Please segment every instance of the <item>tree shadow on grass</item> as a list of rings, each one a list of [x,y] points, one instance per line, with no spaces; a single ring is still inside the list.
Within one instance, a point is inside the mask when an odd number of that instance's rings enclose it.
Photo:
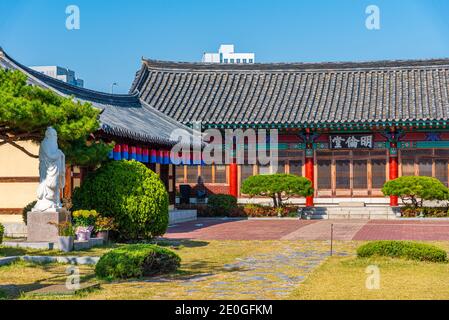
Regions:
[[[177,240],[167,239],[162,238],[154,241],[154,244],[165,247],[183,247],[190,248],[205,247],[207,246],[211,243],[206,241],[201,241],[185,239],[175,239]]]
[[[197,260],[186,264],[183,264],[182,267],[175,272],[167,274],[157,275],[152,277],[148,277],[125,279],[118,279],[108,282],[118,284],[123,283],[138,282],[161,283],[178,282],[176,281],[187,282],[198,282],[206,280],[211,277],[215,276],[219,274],[236,272],[249,271],[245,268],[225,268],[222,264],[214,262],[202,261]]]
[[[67,274],[63,273],[43,279],[39,279],[34,282],[25,284],[0,284],[0,297],[10,300],[17,299],[21,297],[22,295],[32,291],[41,289],[55,284],[56,280],[60,279]],[[1,296],[3,292],[3,297]]]
[[[14,300],[20,298],[20,296],[24,293],[32,291],[41,289],[48,286],[40,283],[31,283],[33,284],[7,285],[0,285],[0,299],[7,300]]]
[[[19,256],[27,254],[28,252],[26,249],[22,248],[4,247],[0,247],[0,257],[4,257]]]
[[[64,284],[66,281],[69,274],[66,273],[64,268],[57,269],[61,266],[61,264],[49,263],[38,263],[19,261],[5,267],[14,268],[26,267],[28,269],[38,268],[51,274],[48,276],[29,283],[19,284],[0,284],[0,300],[11,300],[20,298],[21,296],[30,292],[59,284]],[[81,283],[86,283],[95,278],[94,272],[89,272],[84,275],[80,274],[80,279]],[[27,272],[34,272],[31,270],[27,270]],[[67,265],[65,266],[69,267],[72,265]]]
[[[0,246],[0,258],[2,257],[21,256],[28,255],[33,256],[37,255],[42,256],[56,256],[67,255],[64,252],[55,250],[37,249],[26,248],[16,247],[8,247]]]
[[[173,280],[188,280],[206,275],[207,276],[222,274],[229,274],[235,272],[243,272],[251,270],[243,266],[239,266],[231,267],[215,262],[201,261],[197,261],[193,261],[187,264],[183,264],[181,269],[179,269],[176,273],[172,275]]]

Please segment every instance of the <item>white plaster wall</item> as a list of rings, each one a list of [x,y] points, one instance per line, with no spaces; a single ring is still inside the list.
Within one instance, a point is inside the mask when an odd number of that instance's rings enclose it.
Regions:
[[[14,177],[18,178],[23,177],[33,177],[37,178],[39,175],[38,169],[39,163],[38,159],[35,159],[30,157],[21,151],[9,145],[0,146],[0,178],[9,178]],[[39,183],[24,183],[20,182],[16,183],[4,182],[0,182],[0,208],[15,209],[22,208],[36,198],[36,190]],[[19,144],[34,154],[38,155],[39,146],[30,142],[20,142]]]
[[[36,191],[39,183],[0,183],[0,208],[5,209],[5,208],[12,209],[16,209],[25,207],[29,203],[36,199]]]
[[[0,146],[0,177],[38,177],[39,175],[38,169],[39,165],[39,161],[27,155],[13,146],[7,144]],[[26,148],[26,150],[38,156],[39,146],[30,142],[18,142],[19,145]]]

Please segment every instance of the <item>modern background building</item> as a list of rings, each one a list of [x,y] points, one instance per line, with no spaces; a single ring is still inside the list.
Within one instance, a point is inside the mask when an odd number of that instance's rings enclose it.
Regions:
[[[57,79],[69,84],[79,87],[84,87],[84,82],[82,79],[76,78],[76,76],[75,72],[69,69],[57,66],[34,66],[30,68],[53,78]]]
[[[234,45],[226,45],[222,44],[219,49],[218,53],[203,53],[202,63],[212,63],[233,64],[251,64],[255,63],[255,53],[236,53]]]

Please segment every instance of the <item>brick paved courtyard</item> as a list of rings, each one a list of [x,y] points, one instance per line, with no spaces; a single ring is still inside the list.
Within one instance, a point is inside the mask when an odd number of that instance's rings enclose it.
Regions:
[[[295,220],[243,220],[221,219],[198,219],[200,220],[170,226],[165,237],[172,239],[224,240],[330,240],[331,225],[333,225],[335,240],[409,240],[440,241],[449,240],[449,221],[445,220],[440,221],[428,220],[391,220],[387,221],[381,220],[317,220],[313,221]]]

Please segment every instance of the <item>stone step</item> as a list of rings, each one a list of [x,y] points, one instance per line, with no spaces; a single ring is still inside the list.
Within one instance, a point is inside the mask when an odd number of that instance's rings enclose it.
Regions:
[[[88,241],[74,241],[74,251],[86,250],[92,248],[92,247],[101,246],[104,244],[104,240],[100,238],[92,238]]]
[[[339,207],[366,207],[366,204],[363,202],[340,202],[339,205]]]
[[[1,244],[6,247],[21,248],[33,249],[44,250],[51,250],[58,249],[58,244],[51,242],[39,242],[17,241],[6,241]],[[90,248],[104,245],[104,239],[98,238],[92,238],[88,241],[74,241],[74,250],[77,251],[90,249]]]
[[[100,288],[100,283],[81,283],[78,288],[67,288],[67,286],[63,284],[50,285],[30,292],[26,293],[26,295],[35,296],[53,296],[70,295],[74,295],[82,292]]]
[[[24,261],[35,263],[57,263],[77,265],[96,265],[100,259],[99,257],[81,256],[27,256],[23,256],[19,258]]]
[[[315,213],[324,213],[322,212],[326,213],[328,209],[324,207],[316,207],[311,208],[302,208],[301,210],[302,212]]]
[[[380,212],[391,212],[393,211],[392,208],[388,207],[330,207],[325,211],[330,212],[354,212],[361,211]]]
[[[12,256],[10,257],[6,257],[0,258],[0,266],[2,266],[11,264],[16,261],[20,259],[20,257],[16,256]]]
[[[309,208],[305,208],[301,210],[301,215],[302,219],[318,220],[319,219],[360,219],[367,220],[371,219],[373,220],[378,219],[387,220],[396,218],[396,210],[390,207],[384,206],[380,206],[378,207],[325,207]]]
[[[306,220],[324,220],[329,219],[327,215],[310,215],[308,216],[302,216],[301,219]]]

